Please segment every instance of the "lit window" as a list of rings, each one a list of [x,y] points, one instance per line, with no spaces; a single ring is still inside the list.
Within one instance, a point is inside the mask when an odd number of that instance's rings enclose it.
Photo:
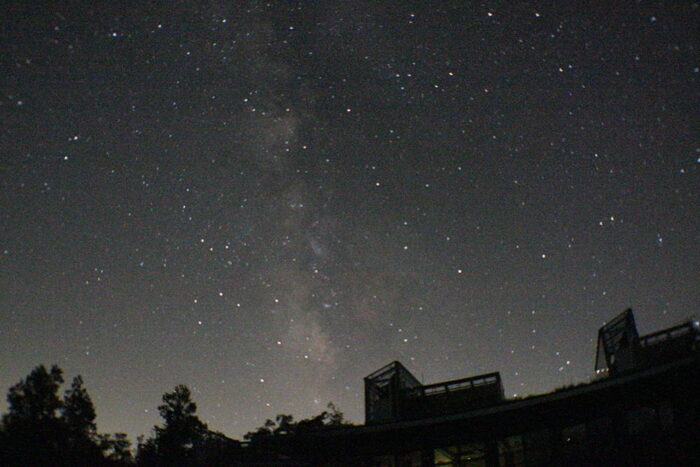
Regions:
[[[445,448],[435,449],[434,454],[434,466],[467,467],[486,467],[486,451],[484,443],[470,443],[457,446],[452,446]]]

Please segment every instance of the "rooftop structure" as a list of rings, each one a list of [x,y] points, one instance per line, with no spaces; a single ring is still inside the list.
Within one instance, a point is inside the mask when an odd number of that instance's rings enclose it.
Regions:
[[[598,343],[595,369],[597,374],[609,373],[611,376],[650,367],[674,360],[690,354],[700,348],[700,324],[695,320],[690,320],[681,324],[640,337],[637,331],[633,313],[631,309],[627,309],[601,328],[598,333]]]
[[[451,413],[468,409],[474,409],[496,404],[504,400],[504,393],[501,378],[498,372],[426,385],[422,385],[401,363],[395,361],[365,377],[365,412],[367,424],[406,420]]]
[[[366,423],[376,423],[402,419],[405,414],[404,400],[408,392],[421,387],[421,383],[397,360],[368,375],[364,380],[365,384],[365,415]]]
[[[627,309],[599,330],[596,363],[597,376],[588,382],[521,399],[505,400],[499,372],[424,385],[396,360],[364,378],[366,425],[331,427],[288,437],[271,438],[265,451],[273,454],[264,464],[282,465],[386,467],[542,466],[639,465],[700,465],[700,397],[700,324],[694,320],[639,337],[632,311]]]

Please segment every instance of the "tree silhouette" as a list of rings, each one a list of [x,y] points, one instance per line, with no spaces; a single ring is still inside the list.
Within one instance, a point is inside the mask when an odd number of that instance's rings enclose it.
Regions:
[[[126,457],[105,458],[103,451],[117,448],[122,455],[124,445],[127,452],[129,443],[124,434],[116,435],[116,445],[103,442],[101,436],[97,434],[95,421],[96,413],[94,406],[80,376],[75,377],[70,387],[61,399],[58,392],[63,381],[62,370],[55,365],[48,371],[44,365],[39,365],[24,379],[10,388],[7,398],[9,407],[8,413],[3,415],[0,430],[0,465],[50,465],[54,466],[71,465],[115,465],[116,461],[125,461]]]
[[[3,416],[3,423],[5,427],[23,423],[48,422],[57,419],[57,411],[63,406],[57,392],[63,381],[62,370],[54,364],[49,372],[43,364],[33,370],[26,378],[10,388],[7,398],[9,405],[9,412]]]
[[[25,462],[29,464],[47,462],[60,457],[65,443],[65,433],[58,412],[62,405],[58,392],[60,386],[63,382],[62,371],[55,365],[48,371],[44,365],[39,365],[27,377],[10,388],[7,398],[10,410],[2,417],[2,445],[0,451],[0,463],[7,465],[18,465]]]
[[[283,464],[286,459],[292,459],[299,456],[303,457],[309,453],[300,452],[295,446],[295,437],[351,424],[344,419],[343,413],[332,403],[328,403],[326,410],[315,416],[295,421],[292,415],[284,414],[277,415],[274,421],[270,419],[266,420],[264,425],[255,430],[245,434],[244,438],[250,442],[245,454],[245,459],[256,465],[274,465]]]
[[[115,433],[113,436],[109,434],[104,434],[98,435],[100,449],[104,452],[107,459],[118,463],[127,464],[133,460],[131,450],[130,451],[131,444],[125,433]]]
[[[173,392],[168,392],[163,395],[163,404],[158,407],[158,411],[164,422],[162,426],[153,427],[154,437],[145,440],[141,438],[138,445],[137,461],[139,465],[203,465],[229,465],[240,449],[240,443],[227,437],[221,433],[210,431],[205,423],[201,421],[197,415],[197,405],[192,400],[192,395],[188,387],[184,385],[178,385]]]
[[[67,438],[64,448],[65,452],[69,454],[73,463],[85,463],[89,460],[97,460],[103,457],[101,446],[98,439],[95,420],[96,412],[91,399],[87,391],[83,386],[83,379],[79,374],[73,380],[70,388],[65,391],[61,410],[62,420]]]
[[[328,409],[315,416],[295,422],[292,415],[284,414],[280,414],[276,416],[275,421],[267,419],[263,426],[255,430],[245,434],[244,438],[252,443],[258,442],[270,437],[299,434],[331,427],[336,427],[351,424],[344,419],[343,413],[332,402],[327,405]]]
[[[0,466],[125,466],[134,464],[130,449],[131,444],[124,433],[98,434],[96,424],[96,410],[80,375],[76,376],[61,398],[58,392],[64,381],[62,370],[55,365],[49,369],[40,364],[26,377],[10,388],[7,398],[9,411],[2,416],[0,427]],[[154,426],[152,438],[139,437],[136,464],[143,466],[223,466],[246,462],[262,465],[295,456],[291,443],[295,436],[348,424],[336,406],[329,402],[328,409],[313,417],[296,421],[292,415],[281,414],[258,429],[245,435],[251,442],[251,449],[244,449],[241,443],[209,429],[197,415],[197,406],[187,385],[177,385],[172,392],[165,392],[158,410],[163,420],[162,426]]]
[[[352,423],[344,418],[344,414],[339,409],[332,401],[327,404],[328,411],[325,411],[325,424],[328,426],[335,426],[333,427],[352,425]]]
[[[197,406],[191,399],[191,393],[188,387],[184,385],[177,385],[173,392],[163,394],[163,404],[158,407],[159,412],[164,421],[163,426],[154,426],[154,437],[145,440],[140,438],[138,448],[137,461],[139,465],[226,465],[240,448],[240,443],[231,439],[220,433],[210,431],[205,423],[200,420],[196,414]]]
[[[170,460],[174,461],[188,459],[195,447],[200,444],[207,427],[196,415],[197,406],[191,399],[191,393],[188,387],[184,385],[178,385],[173,392],[164,394],[163,399],[163,404],[158,407],[159,412],[165,423],[163,427],[155,427],[157,449],[161,457],[166,461]]]
[[[76,441],[83,440],[95,441],[96,437],[96,423],[95,425],[96,412],[94,406],[90,397],[83,385],[83,378],[79,375],[74,378],[70,389],[65,391],[61,412],[64,420],[71,434]]]

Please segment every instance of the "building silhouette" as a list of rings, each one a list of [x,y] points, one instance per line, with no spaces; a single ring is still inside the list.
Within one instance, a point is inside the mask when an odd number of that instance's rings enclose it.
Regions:
[[[325,429],[270,441],[270,449],[278,453],[271,465],[300,465],[389,467],[462,466],[589,466],[700,465],[700,324],[693,320],[644,336],[638,335],[632,311],[626,310],[599,330],[594,380],[541,395],[509,400],[505,398],[499,372],[423,386],[400,362],[393,362],[367,376],[365,380],[365,425]]]
[[[264,456],[263,465],[301,465],[374,467],[551,466],[700,466],[700,322],[693,320],[643,336],[638,335],[632,310],[626,310],[599,330],[594,380],[523,399],[505,399],[499,372],[432,384],[423,385],[401,363],[394,361],[365,377],[365,424],[323,428],[288,436],[271,437],[255,449]],[[262,465],[260,460],[249,457],[251,465]]]
[[[446,414],[498,404],[505,399],[499,372],[427,385],[423,385],[397,360],[365,377],[365,417],[366,425],[394,421],[417,419]]]

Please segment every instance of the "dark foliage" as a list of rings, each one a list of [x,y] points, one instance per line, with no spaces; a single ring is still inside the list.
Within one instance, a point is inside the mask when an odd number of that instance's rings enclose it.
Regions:
[[[146,440],[140,439],[138,447],[137,461],[139,465],[174,466],[193,466],[230,465],[230,461],[234,459],[236,451],[240,449],[240,443],[227,437],[221,433],[210,431],[205,423],[200,420],[196,414],[197,406],[191,399],[190,389],[183,385],[177,385],[173,392],[163,394],[163,404],[158,407],[159,412],[164,421],[164,425],[154,427],[154,436]]]
[[[128,454],[112,459],[103,454],[111,449],[111,442],[101,442],[95,426],[96,413],[91,398],[84,387],[82,378],[78,376],[74,379],[70,389],[66,391],[63,400],[59,396],[58,391],[63,381],[62,370],[54,365],[48,371],[44,365],[39,365],[26,378],[10,388],[7,398],[9,405],[9,412],[2,417],[2,426],[0,430],[0,465],[57,465],[113,465],[120,461],[128,461]],[[124,434],[118,435],[121,445],[128,444]]]
[[[109,434],[102,434],[98,436],[100,448],[108,460],[124,464],[129,463],[133,460],[131,450],[131,442],[127,439],[127,435],[124,433],[115,433],[113,436]]]
[[[269,419],[258,429],[244,435],[249,444],[244,454],[243,460],[255,465],[294,465],[284,463],[291,459],[303,460],[310,453],[304,450],[300,451],[295,444],[296,436],[303,437],[319,431],[332,429],[351,425],[344,418],[342,414],[333,403],[329,403],[326,410],[315,416],[305,419],[295,421],[292,415],[283,414],[277,415],[274,421]]]
[[[252,443],[272,437],[307,433],[313,431],[333,427],[337,427],[350,424],[345,420],[344,416],[332,402],[327,405],[328,410],[322,412],[318,415],[295,422],[292,415],[281,414],[277,415],[275,421],[268,419],[263,426],[254,431],[245,434],[244,438]]]
[[[286,442],[295,436],[348,424],[341,413],[332,403],[319,415],[297,421],[290,415],[278,415],[274,421],[269,420],[260,428],[245,435],[249,445],[246,449],[243,444],[209,428],[197,415],[197,407],[187,386],[177,385],[172,392],[165,393],[158,409],[163,421],[162,425],[155,426],[151,438],[139,437],[136,458],[132,457],[131,444],[124,433],[102,434],[97,432],[95,408],[81,376],[76,376],[61,398],[58,392],[64,382],[62,370],[54,365],[49,369],[40,364],[25,378],[10,388],[7,398],[9,405],[8,413],[4,414],[0,426],[0,466],[125,466],[129,465],[150,466],[210,466],[263,465],[267,462],[277,462],[288,457],[290,453]]]

